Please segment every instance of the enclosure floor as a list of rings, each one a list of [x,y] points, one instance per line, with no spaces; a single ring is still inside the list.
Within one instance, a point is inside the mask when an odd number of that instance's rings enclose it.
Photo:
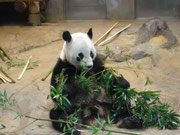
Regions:
[[[49,118],[49,111],[54,105],[50,98],[47,101],[47,97],[50,92],[50,76],[45,81],[41,81],[41,78],[54,66],[56,62],[63,44],[63,41],[61,37],[63,31],[68,29],[71,33],[78,32],[87,32],[89,28],[93,27],[93,40],[95,41],[105,33],[116,21],[114,20],[90,20],[84,21],[78,20],[80,21],[62,21],[58,23],[45,23],[40,26],[35,27],[33,26],[20,26],[16,25],[4,26],[0,26],[0,45],[9,52],[12,57],[17,57],[26,60],[32,55],[32,61],[39,61],[39,66],[25,72],[24,77],[20,80],[17,79],[23,68],[21,67],[13,67],[7,71],[10,76],[16,80],[16,84],[0,84],[0,90],[2,91],[6,90],[9,95],[14,94],[16,101],[15,105],[13,109],[21,113],[40,118]],[[158,64],[154,67],[149,57],[136,61],[130,60],[128,64],[125,62],[118,63],[113,61],[109,58],[105,61],[107,67],[113,67],[127,79],[131,83],[131,87],[137,90],[150,90],[161,91],[161,100],[166,103],[170,104],[175,111],[180,114],[180,46],[178,46],[169,50],[162,49],[158,49],[158,57],[157,55]],[[59,134],[52,127],[50,122],[39,121],[33,122],[34,120],[26,118],[18,118],[14,120],[16,114],[11,111],[8,106],[6,107],[0,107],[0,122],[6,126],[5,130],[0,130],[0,134],[27,135],[54,135]],[[135,47],[134,43],[136,38],[136,32],[138,29],[146,20],[133,20],[129,21],[120,21],[120,24],[112,31],[110,36],[130,23],[133,25],[130,28],[113,41],[106,45],[107,47],[119,46],[124,49],[124,51],[131,49]],[[180,135],[180,130],[159,130],[155,128],[149,128],[145,130],[132,130],[118,129],[113,126],[110,129],[139,133],[143,135]],[[168,19],[167,22],[170,28],[180,43],[180,20]],[[154,82],[150,85],[144,86],[147,78],[148,77]],[[0,60],[0,66],[7,70],[6,64]],[[105,50],[105,46],[97,47],[98,50]],[[84,135],[91,134],[89,131],[85,131]],[[137,65],[140,65],[141,69],[137,69]],[[42,128],[38,128],[37,125],[42,125]],[[108,133],[99,132],[100,135]]]

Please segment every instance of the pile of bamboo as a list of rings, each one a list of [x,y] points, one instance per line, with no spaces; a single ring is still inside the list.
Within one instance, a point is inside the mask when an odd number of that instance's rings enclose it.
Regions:
[[[0,83],[3,82],[4,83],[8,82],[9,83],[15,83],[15,82],[2,68],[1,66],[0,68]],[[6,59],[11,60],[11,59],[8,53],[0,46],[0,59],[1,57],[2,61],[6,61]]]

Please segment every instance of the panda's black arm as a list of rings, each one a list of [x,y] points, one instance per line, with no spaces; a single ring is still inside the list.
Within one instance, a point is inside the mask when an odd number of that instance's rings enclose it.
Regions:
[[[64,66],[63,67],[64,62],[59,58],[54,68],[51,79],[51,86],[55,87],[56,88],[57,88],[57,84],[56,79],[57,75],[60,75],[61,72]]]
[[[103,71],[104,71],[103,73],[107,72],[105,71],[104,70],[106,69],[104,65],[104,63],[101,59],[98,54],[97,55],[94,61],[93,60],[94,67],[93,65],[93,70],[95,73],[99,73]],[[130,83],[123,77],[117,76],[119,77],[114,77],[116,78],[112,83],[112,85],[117,85],[115,86],[119,85],[117,86],[124,88],[129,88],[130,87]],[[99,77],[98,75],[97,77]]]

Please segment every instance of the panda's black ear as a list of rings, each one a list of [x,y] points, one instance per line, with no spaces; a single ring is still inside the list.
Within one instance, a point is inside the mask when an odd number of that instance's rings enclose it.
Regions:
[[[91,40],[93,36],[92,29],[93,28],[90,28],[87,34],[88,35]]]
[[[64,31],[63,34],[63,39],[68,42],[70,42],[72,38],[69,31]]]

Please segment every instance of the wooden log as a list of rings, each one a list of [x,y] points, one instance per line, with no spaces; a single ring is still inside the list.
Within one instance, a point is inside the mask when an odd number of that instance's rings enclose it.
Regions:
[[[40,13],[40,9],[39,2],[30,2],[29,5],[29,13],[32,14]]]
[[[21,13],[25,11],[27,7],[27,4],[25,2],[21,1],[18,1],[14,3],[14,8],[17,12]]]

